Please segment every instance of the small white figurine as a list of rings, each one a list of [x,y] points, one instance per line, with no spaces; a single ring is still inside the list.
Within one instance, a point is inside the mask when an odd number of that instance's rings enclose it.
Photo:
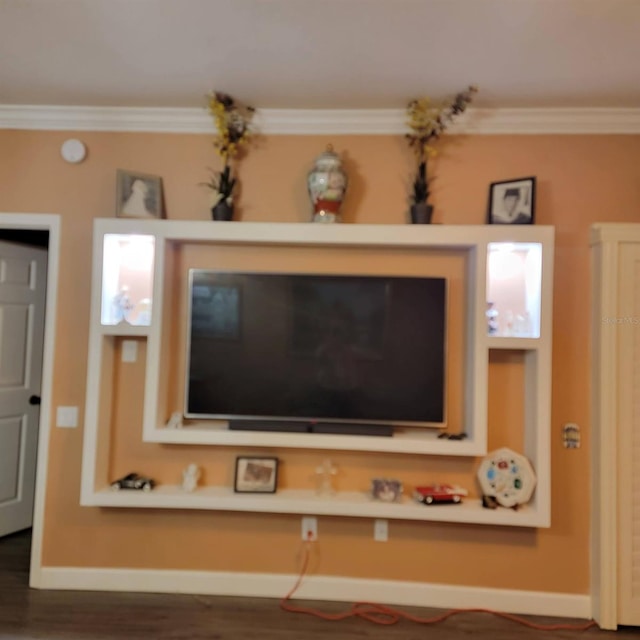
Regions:
[[[137,320],[137,324],[147,326],[151,324],[151,298],[144,298],[140,300]]]
[[[127,285],[123,285],[120,290],[119,293],[114,296],[113,302],[116,322],[120,324],[129,324],[128,316],[135,306],[129,295],[129,288]]]
[[[182,420],[183,416],[181,412],[173,412],[165,426],[166,428],[171,429],[179,429],[183,428]]]
[[[317,485],[316,492],[319,495],[332,495],[336,493],[333,485],[333,478],[337,473],[337,468],[332,464],[330,459],[325,459],[320,467],[319,465],[315,471]]]
[[[191,463],[183,470],[182,475],[183,473],[182,489],[187,492],[193,492],[197,487],[198,483],[201,473],[200,469],[195,463]]]
[[[487,320],[488,327],[487,330],[488,335],[497,335],[499,331],[499,327],[498,318],[499,314],[498,310],[494,306],[494,302],[487,301],[486,306],[486,311],[485,313]]]

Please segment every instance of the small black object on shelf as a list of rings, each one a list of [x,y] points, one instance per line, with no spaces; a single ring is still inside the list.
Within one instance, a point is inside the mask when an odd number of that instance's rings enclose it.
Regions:
[[[410,206],[411,223],[416,224],[430,224],[432,219],[433,209],[433,205],[428,204],[425,202],[419,202]]]
[[[496,509],[499,505],[497,500],[494,496],[482,495],[482,507],[490,509]]]
[[[151,491],[155,486],[156,482],[152,479],[135,473],[130,473],[125,476],[115,481],[110,485],[112,490],[128,489],[133,490]]]
[[[216,221],[231,221],[233,218],[234,209],[232,204],[228,204],[225,200],[221,200],[211,209],[212,219]]]

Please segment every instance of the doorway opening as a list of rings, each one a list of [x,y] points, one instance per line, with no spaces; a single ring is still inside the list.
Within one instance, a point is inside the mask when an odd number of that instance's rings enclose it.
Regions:
[[[30,586],[39,587],[41,580],[41,556],[49,438],[52,405],[52,383],[60,233],[60,217],[52,214],[28,214],[0,213],[0,456],[4,457],[0,462],[0,536],[31,529]]]

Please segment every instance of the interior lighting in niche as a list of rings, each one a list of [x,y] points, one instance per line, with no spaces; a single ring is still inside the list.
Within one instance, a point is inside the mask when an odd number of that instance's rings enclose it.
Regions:
[[[488,268],[488,275],[490,281],[524,276],[527,281],[539,281],[541,273],[542,246],[538,243],[508,243],[489,243]]]
[[[489,255],[489,277],[493,280],[503,280],[509,278],[519,277],[522,273],[524,268],[524,263],[523,256],[515,252],[512,247],[515,245],[510,244],[508,249],[500,247],[496,250],[492,250]]]
[[[137,234],[106,234],[104,239],[102,309],[101,316],[102,324],[111,325],[123,322],[131,324],[150,325],[152,289],[152,281],[155,240],[153,236]]]
[[[542,265],[542,247],[540,243],[507,243],[489,243],[487,265],[487,309],[491,316],[487,334],[494,336],[528,337],[537,338],[540,334],[540,308]]]
[[[150,236],[129,236],[127,240],[121,241],[121,258],[120,260],[121,266],[130,270],[141,271],[150,271],[153,262],[154,246],[154,238]]]

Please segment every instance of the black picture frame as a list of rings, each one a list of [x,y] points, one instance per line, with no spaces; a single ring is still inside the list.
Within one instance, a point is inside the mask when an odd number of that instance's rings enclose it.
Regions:
[[[279,460],[277,457],[239,456],[236,459],[234,479],[234,492],[239,493],[275,493],[277,488]]]
[[[520,178],[502,181],[492,182],[489,189],[489,201],[487,215],[487,224],[534,224],[535,218],[536,186],[536,177],[530,177]]]

